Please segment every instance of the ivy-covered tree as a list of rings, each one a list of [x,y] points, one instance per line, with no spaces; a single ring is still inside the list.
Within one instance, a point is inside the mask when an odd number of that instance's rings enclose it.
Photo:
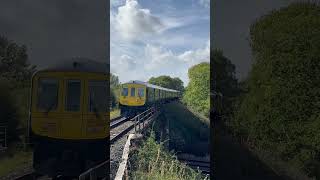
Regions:
[[[320,7],[316,4],[305,2],[292,4],[277,11],[274,11],[260,18],[251,26],[250,31],[252,51],[255,59],[252,69],[246,82],[247,92],[241,98],[239,108],[235,114],[234,127],[241,136],[246,136],[249,141],[256,147],[265,149],[279,156],[284,160],[289,162],[305,170],[310,175],[316,175],[316,172],[320,172],[319,160],[320,156],[320,48]]]
[[[210,106],[210,64],[206,62],[205,62],[198,64],[191,67],[188,71],[189,83],[186,89],[183,97],[183,101],[189,106],[208,117],[209,116]]]
[[[164,76],[152,77],[150,78],[148,82],[149,83],[163,87],[176,90],[183,92],[184,91],[183,82],[180,78],[176,77],[174,78],[170,78],[172,77],[168,76],[162,75]]]

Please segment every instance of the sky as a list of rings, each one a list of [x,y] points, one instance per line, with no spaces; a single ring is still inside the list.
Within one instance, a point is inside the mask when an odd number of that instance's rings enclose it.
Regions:
[[[85,57],[97,60],[103,62],[109,62],[108,58],[109,35],[108,37],[107,19],[109,7],[107,0],[97,0],[93,1],[85,0],[33,0],[29,1],[13,0],[1,0],[0,11],[0,35],[4,36],[20,45],[26,44],[29,61],[40,69],[51,65],[66,58],[73,57]]]
[[[168,75],[172,77],[179,77],[184,83],[185,87],[189,81],[187,73],[190,67],[201,62],[209,62],[210,46],[210,4],[209,0],[146,0],[111,0],[110,5],[110,71],[119,77],[120,82],[126,82],[130,80],[137,80],[148,81],[149,78],[164,75]]]

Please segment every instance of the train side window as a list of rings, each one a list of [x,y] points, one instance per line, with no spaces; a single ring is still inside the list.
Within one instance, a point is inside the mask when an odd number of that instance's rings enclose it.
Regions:
[[[128,96],[128,88],[122,88],[122,94],[121,92],[122,96]]]
[[[38,96],[37,101],[37,108],[40,110],[44,110],[48,112],[54,110],[56,110],[58,105],[58,97],[59,81],[56,79],[39,79],[38,84],[38,88],[37,92]]]
[[[130,96],[134,97],[135,95],[135,88],[131,88]]]
[[[140,97],[144,97],[144,88],[139,88],[138,91],[138,96]]]
[[[66,100],[65,106],[65,110],[70,111],[79,111],[80,109],[80,105],[81,87],[81,81],[79,80],[67,80],[66,95],[65,102]]]
[[[107,96],[108,98],[107,82],[105,81],[89,81],[89,108],[89,112],[106,112],[108,107],[108,101]]]

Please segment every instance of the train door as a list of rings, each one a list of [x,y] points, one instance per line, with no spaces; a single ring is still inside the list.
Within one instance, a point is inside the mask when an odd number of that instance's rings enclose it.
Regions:
[[[66,76],[64,77],[63,86],[63,97],[62,106],[63,108],[61,114],[63,118],[61,120],[61,134],[62,138],[73,139],[81,139],[82,137],[82,132],[81,132],[83,120],[83,113],[82,115],[83,107],[83,96],[84,82],[79,77],[75,76]]]
[[[84,97],[84,103],[86,108],[84,110],[84,123],[83,134],[84,134],[86,138],[94,139],[105,138],[107,135],[108,130],[109,132],[108,120],[106,114],[108,111],[108,101],[107,97],[109,96],[109,91],[107,87],[107,82],[105,79],[97,80],[90,80],[90,79],[85,81],[85,86],[86,94]]]

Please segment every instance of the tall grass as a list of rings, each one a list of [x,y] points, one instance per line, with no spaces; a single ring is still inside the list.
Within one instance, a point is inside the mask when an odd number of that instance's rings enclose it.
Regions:
[[[186,179],[194,180],[209,179],[200,173],[194,170],[182,163],[178,161],[175,155],[169,152],[164,148],[163,143],[165,142],[158,143],[156,142],[153,130],[150,135],[147,139],[137,151],[132,156],[129,161],[131,166],[130,179],[137,180],[186,180]]]
[[[114,109],[110,111],[110,119],[113,119],[120,116],[120,109]]]

